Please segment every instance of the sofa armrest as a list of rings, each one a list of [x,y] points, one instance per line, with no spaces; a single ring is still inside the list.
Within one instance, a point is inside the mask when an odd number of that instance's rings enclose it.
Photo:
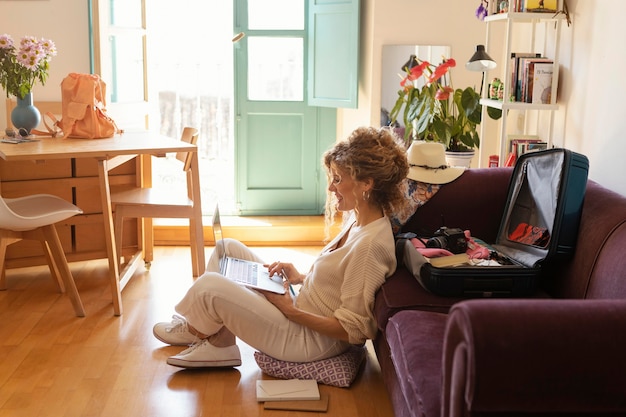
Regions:
[[[626,300],[510,300],[469,300],[455,305],[450,311],[444,339],[442,416],[466,416],[478,413],[541,413],[546,416],[555,413],[578,413],[592,415],[614,412],[626,413]]]

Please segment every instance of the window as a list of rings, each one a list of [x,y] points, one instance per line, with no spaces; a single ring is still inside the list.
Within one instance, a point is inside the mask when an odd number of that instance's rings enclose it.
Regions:
[[[233,85],[232,1],[181,0],[174,6],[171,1],[153,0],[147,3],[149,52],[148,59],[148,71],[150,90],[158,99],[158,124],[162,134],[178,138],[184,126],[198,127],[200,135],[198,142],[200,162],[203,212],[210,215],[218,199],[223,213],[233,212],[235,207],[234,184]],[[172,163],[172,158],[153,158],[153,183],[173,183],[186,181],[177,165]]]

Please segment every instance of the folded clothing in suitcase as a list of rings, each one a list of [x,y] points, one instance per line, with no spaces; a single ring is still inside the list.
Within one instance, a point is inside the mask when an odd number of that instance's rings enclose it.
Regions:
[[[571,255],[574,251],[587,180],[589,164],[585,156],[566,149],[554,148],[525,154],[517,160],[509,186],[507,202],[496,242],[489,244],[482,242],[489,252],[489,259],[475,259],[470,255],[463,253],[435,258],[428,258],[417,250],[410,236],[402,235],[397,238],[397,260],[409,269],[424,288],[435,294],[445,296],[490,297],[527,296],[535,292],[542,266],[554,259]],[[446,246],[444,237],[441,245]]]

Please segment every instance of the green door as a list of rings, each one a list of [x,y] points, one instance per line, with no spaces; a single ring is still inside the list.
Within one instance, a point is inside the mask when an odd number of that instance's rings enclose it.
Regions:
[[[244,37],[235,43],[235,138],[237,206],[240,215],[310,215],[319,214],[323,211],[325,182],[320,163],[321,155],[335,140],[336,109],[307,106],[306,71],[308,58],[305,22],[306,0],[235,0],[235,31],[245,33]]]

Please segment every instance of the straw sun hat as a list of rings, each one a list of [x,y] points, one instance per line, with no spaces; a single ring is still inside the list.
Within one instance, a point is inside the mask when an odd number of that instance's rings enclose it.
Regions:
[[[407,177],[416,181],[433,184],[445,184],[451,182],[461,176],[466,168],[460,167],[450,167],[447,163],[445,157],[445,148],[442,143],[421,141],[413,141],[408,150],[408,160],[410,167]]]

